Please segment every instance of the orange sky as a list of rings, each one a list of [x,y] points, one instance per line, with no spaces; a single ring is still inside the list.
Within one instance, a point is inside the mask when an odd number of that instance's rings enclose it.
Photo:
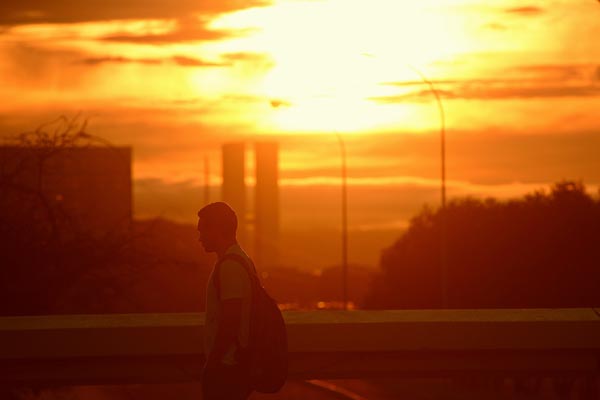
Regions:
[[[565,178],[582,179],[589,185],[600,185],[600,117],[600,5],[597,1],[435,0],[408,1],[386,0],[339,0],[305,1],[229,0],[225,1],[91,0],[75,6],[69,1],[24,0],[0,3],[0,138],[32,128],[61,114],[72,115],[79,111],[91,120],[90,131],[117,144],[134,145],[134,179],[164,186],[200,182],[204,155],[211,160],[214,185],[219,184],[219,145],[227,140],[280,140],[283,184],[293,187],[338,185],[339,160],[334,131],[342,133],[347,139],[351,185],[371,187],[373,191],[406,187],[434,190],[439,186],[439,116],[434,97],[415,70],[419,70],[435,83],[443,102],[447,120],[448,177],[451,194],[515,195]]]

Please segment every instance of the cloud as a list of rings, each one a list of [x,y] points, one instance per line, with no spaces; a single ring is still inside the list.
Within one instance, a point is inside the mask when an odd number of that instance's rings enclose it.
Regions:
[[[212,41],[247,35],[252,29],[214,29],[210,27],[211,22],[221,14],[271,4],[266,0],[235,0],[213,1],[182,0],[173,3],[160,0],[125,0],[121,1],[113,0],[102,1],[90,0],[74,6],[66,0],[47,1],[39,0],[24,0],[19,2],[0,2],[0,34],[10,35],[14,31],[18,31],[20,25],[29,25],[33,24],[45,26],[92,23],[108,25],[109,22],[120,27],[112,32],[105,29],[94,38],[103,42],[161,46],[174,43]],[[142,24],[146,21],[159,21],[175,26],[170,30],[163,32],[154,32],[142,29],[126,30],[117,24],[118,21],[127,21]],[[81,36],[74,35],[65,29],[62,38],[77,39]]]
[[[457,79],[431,80],[435,85],[444,84],[517,84],[521,85],[526,84],[533,84],[543,82],[561,82],[567,80],[579,80],[587,83],[596,79],[595,76],[600,67],[595,65],[583,64],[536,64],[532,65],[523,65],[513,66],[507,69],[487,74],[495,77],[491,78]],[[408,81],[385,82],[382,84],[401,87],[418,86],[425,84],[420,80],[406,80]],[[496,78],[499,76],[503,78]]]
[[[208,41],[224,39],[233,36],[233,32],[221,31],[217,31],[206,29],[200,27],[194,30],[177,30],[172,32],[161,34],[134,35],[130,34],[120,34],[108,35],[99,39],[102,41],[139,44],[156,45],[160,45],[172,43],[195,41]]]
[[[290,101],[284,99],[274,98],[270,100],[270,104],[272,108],[289,107],[293,105]]]
[[[494,76],[502,76],[506,78],[457,79],[432,80],[438,94],[442,97],[448,99],[468,99],[489,100],[576,97],[589,97],[600,96],[600,86],[596,84],[600,76],[600,67],[588,65],[530,65],[513,67],[504,71],[498,71]],[[389,85],[404,89],[403,93],[396,95],[369,98],[378,103],[389,103],[429,101],[432,94],[425,82],[416,80],[383,83]]]
[[[25,96],[30,89],[36,90],[48,84],[48,81],[52,81],[55,88],[63,90],[67,87],[77,86],[89,78],[67,67],[74,66],[76,61],[86,57],[85,53],[77,50],[61,48],[47,49],[30,43],[16,42],[3,46],[3,69],[0,73],[5,78],[3,82],[5,88],[14,87],[21,91],[27,90],[21,97]],[[56,73],[59,65],[61,73]]]
[[[440,97],[447,99],[484,100],[532,99],[537,98],[585,97],[593,97],[600,96],[600,87],[586,85],[578,86],[560,86],[538,87],[508,87],[502,88],[470,87],[466,87],[455,90],[445,90],[435,89]],[[392,96],[371,97],[370,100],[383,104],[410,102],[428,101],[432,95],[430,90],[428,89]]]
[[[0,25],[15,25],[49,23],[70,23],[100,21],[117,20],[164,19],[177,19],[193,15],[213,16],[238,10],[268,5],[269,1],[261,0],[227,0],[213,1],[179,0],[175,2],[171,2],[160,0],[89,0],[79,3],[75,6],[71,0],[21,0],[17,2],[11,1],[0,2]]]
[[[200,59],[184,56],[174,56],[170,59],[178,65],[182,66],[191,67],[221,67],[228,66],[231,64],[225,63],[218,63],[206,61]]]
[[[515,67],[512,69],[516,72],[534,73],[549,78],[560,80],[587,78],[590,74],[590,65],[566,65],[544,64],[539,65],[528,65]]]
[[[508,78],[504,79],[490,78],[460,79],[454,79],[432,80],[431,81],[435,86],[454,85],[467,85],[471,86],[476,85],[523,85],[548,82],[551,82],[555,80],[541,77],[536,78]],[[417,88],[428,84],[424,81],[418,80],[410,80],[406,81],[386,82],[382,84],[398,87],[408,88],[413,87]]]
[[[136,59],[119,56],[108,56],[104,57],[98,57],[84,58],[77,63],[93,66],[99,65],[107,63],[137,63],[151,65],[161,64],[162,60],[159,59],[143,58]]]
[[[146,34],[132,34],[131,32],[119,33],[119,32],[101,37],[100,40],[108,42],[116,42],[140,44],[155,45],[160,45],[172,43],[196,41],[209,41],[220,40],[236,36],[241,36],[248,33],[248,30],[216,30],[207,27],[211,19],[188,16],[177,19],[176,28],[169,32]]]
[[[484,29],[487,29],[497,31],[504,31],[508,29],[508,27],[504,24],[503,24],[496,22],[491,22],[484,25],[483,26]]]
[[[600,159],[596,154],[600,144],[600,136],[597,129],[559,133],[557,128],[549,127],[544,134],[511,131],[510,128],[472,132],[453,130],[449,130],[446,135],[446,155],[448,179],[463,180],[485,185],[496,184],[505,184],[515,181],[527,183],[540,182],[553,182],[562,179],[584,179],[587,183],[600,184]],[[399,171],[406,175],[430,178],[439,177],[439,137],[432,135],[390,135],[380,136],[378,141],[367,142],[360,146],[355,146],[350,154],[376,154],[382,172]],[[384,162],[390,160],[396,160],[396,168],[386,167]],[[374,168],[369,176],[377,176]],[[336,174],[333,167],[330,175]]]
[[[237,52],[235,53],[227,53],[219,55],[221,59],[228,63],[237,65],[239,64],[243,64],[244,68],[250,68],[259,73],[264,73],[274,67],[275,63],[272,57],[268,53],[252,52]]]
[[[221,56],[224,59],[231,61],[260,61],[269,60],[269,56],[263,53],[249,52],[238,52],[234,53],[226,53]]]
[[[507,184],[516,181],[527,183],[557,181],[561,179],[582,179],[591,184],[600,184],[600,157],[596,157],[600,144],[600,125],[577,131],[573,120],[578,115],[573,115],[557,123],[548,126],[544,132],[529,133],[517,125],[505,125],[499,128],[471,131],[448,129],[446,136],[447,176],[449,181],[465,181],[483,185]],[[179,108],[169,111],[128,107],[116,111],[111,104],[103,108],[91,109],[84,104],[74,104],[73,109],[86,109],[84,116],[91,116],[90,133],[103,137],[116,144],[135,144],[134,170],[137,178],[152,176],[173,179],[202,178],[198,168],[198,158],[208,154],[211,160],[211,174],[220,175],[220,150],[224,140],[236,141],[253,140],[246,130],[184,122],[184,112]],[[388,179],[398,176],[410,176],[433,180],[439,179],[440,169],[439,149],[440,143],[438,134],[374,134],[345,136],[348,161],[348,177],[356,183],[369,181],[391,183]],[[260,140],[277,140],[281,147],[281,180],[301,182],[316,177],[324,177],[334,185],[339,184],[340,170],[339,147],[334,135],[259,135]],[[65,110],[56,104],[56,109],[41,116],[32,110],[0,113],[0,138],[23,131],[34,129],[41,123],[54,119]]]
[[[258,74],[263,74],[265,73],[275,66],[275,61],[268,53],[252,52],[238,52],[234,53],[225,53],[220,55],[220,58],[226,62],[236,65],[241,65],[246,71],[251,70]]]
[[[544,9],[541,8],[536,6],[523,6],[521,7],[515,7],[506,9],[505,12],[513,14],[523,15],[524,16],[534,15],[538,15],[544,12]]]
[[[113,63],[122,64],[133,63],[149,65],[161,65],[167,63],[173,63],[180,66],[189,67],[220,67],[227,66],[228,64],[208,62],[200,59],[183,56],[175,56],[167,58],[132,58],[120,56],[107,56],[103,57],[92,57],[81,59],[75,63],[95,66],[108,63]]]

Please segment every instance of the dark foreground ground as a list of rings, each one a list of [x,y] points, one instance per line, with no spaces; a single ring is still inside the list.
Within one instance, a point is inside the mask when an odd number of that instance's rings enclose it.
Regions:
[[[373,379],[367,380],[347,379],[349,380],[288,381],[280,393],[272,395],[253,393],[250,400],[331,400],[335,399],[368,400],[497,400],[505,399],[518,400],[597,400],[586,392],[584,381],[580,379],[572,380],[566,379],[553,382],[547,379],[537,380],[522,380],[518,382],[511,380],[496,380],[464,379],[460,380],[442,379]],[[200,385],[196,383],[182,384],[131,385],[111,386],[89,386],[48,389],[37,392],[24,392],[21,398],[27,400],[201,400]]]

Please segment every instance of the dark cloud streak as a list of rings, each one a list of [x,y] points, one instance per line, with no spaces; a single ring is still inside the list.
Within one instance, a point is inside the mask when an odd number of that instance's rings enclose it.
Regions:
[[[554,81],[553,79],[541,78],[532,79],[530,78],[514,78],[500,79],[491,78],[487,79],[457,79],[435,80],[430,81],[435,85],[455,85],[459,84],[464,85],[481,85],[502,84],[506,85],[511,84],[528,84]],[[383,85],[386,85],[400,87],[417,87],[427,85],[427,83],[423,81],[414,80],[412,81],[384,82]]]
[[[101,41],[139,44],[158,45],[183,42],[198,41],[210,41],[224,39],[233,36],[232,32],[222,31],[216,31],[205,29],[201,27],[199,29],[192,31],[188,30],[184,31],[179,30],[163,34],[143,35],[119,34],[105,36],[100,39]]]
[[[540,65],[528,65],[516,67],[513,69],[518,72],[527,72],[541,74],[552,77],[556,79],[563,79],[561,80],[572,79],[585,78],[589,73],[590,66],[585,64],[581,65],[561,65],[544,64]]]
[[[436,91],[443,99],[487,100],[523,99],[544,98],[575,97],[600,97],[600,87],[585,85],[580,86],[571,86],[523,87],[489,88],[461,88],[454,90],[444,90],[436,89]],[[431,96],[430,90],[421,90],[394,96],[385,96],[368,98],[371,100],[381,104],[386,104],[427,101]]]
[[[269,1],[261,0],[226,0],[214,1],[180,0],[173,2],[158,0],[89,0],[76,4],[69,0],[22,0],[17,2],[11,1],[0,2],[0,25],[19,25],[37,23],[72,23],[117,20],[164,19],[177,19],[194,15],[213,16],[238,10],[268,5]]]
[[[227,60],[234,61],[262,61],[269,58],[267,54],[250,52],[239,52],[235,53],[227,53],[222,55],[222,58]]]
[[[597,84],[600,77],[600,67],[592,65],[527,65],[514,67],[504,71],[500,71],[494,76],[507,76],[503,78],[455,79],[437,80],[432,81],[441,97],[448,99],[471,99],[488,100],[566,97],[587,97],[600,96],[600,85]],[[410,90],[396,95],[370,98],[375,102],[386,103],[429,101],[431,93],[425,82],[416,80],[411,81],[383,82],[382,84]]]
[[[533,85],[543,83],[561,82],[568,80],[594,81],[600,67],[594,65],[582,64],[564,65],[542,64],[540,65],[530,65],[516,66],[503,71],[496,72],[493,76],[504,76],[505,78],[454,79],[436,80],[432,80],[433,85],[459,84],[466,85]],[[409,81],[385,82],[381,84],[401,87],[407,87],[424,85],[425,83],[419,80],[413,80]]]
[[[103,57],[85,58],[76,63],[85,65],[94,66],[99,65],[107,63],[123,63],[121,64],[130,63],[135,63],[151,65],[160,64],[162,61],[159,59],[148,59],[150,58],[142,59],[135,59],[119,56],[114,57]]]
[[[536,6],[525,6],[521,7],[515,7],[506,9],[505,12],[513,14],[516,14],[526,16],[538,15],[544,12],[545,11],[541,8]]]
[[[228,63],[218,63],[206,61],[200,59],[184,56],[174,56],[170,58],[173,62],[180,66],[193,67],[224,67],[231,65]]]
[[[163,45],[173,43],[201,41],[212,41],[225,39],[231,37],[242,36],[248,33],[248,30],[216,30],[206,27],[210,20],[205,18],[189,17],[182,17],[177,20],[177,26],[174,31],[156,34],[144,34],[118,33],[105,36],[99,39],[103,41],[153,45]]]
[[[149,65],[161,65],[167,63],[173,63],[180,66],[189,67],[224,67],[230,65],[226,63],[215,63],[185,56],[175,56],[168,58],[131,58],[120,56],[107,56],[105,57],[91,57],[82,59],[76,62],[78,64],[82,64],[91,66],[95,66],[108,63],[115,63],[120,64],[135,63]]]

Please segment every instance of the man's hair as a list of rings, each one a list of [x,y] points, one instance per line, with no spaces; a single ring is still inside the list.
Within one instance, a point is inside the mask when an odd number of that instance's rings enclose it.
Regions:
[[[235,236],[238,223],[235,211],[225,202],[215,202],[207,205],[200,209],[197,214],[201,222],[210,226],[217,227],[225,234]]]

